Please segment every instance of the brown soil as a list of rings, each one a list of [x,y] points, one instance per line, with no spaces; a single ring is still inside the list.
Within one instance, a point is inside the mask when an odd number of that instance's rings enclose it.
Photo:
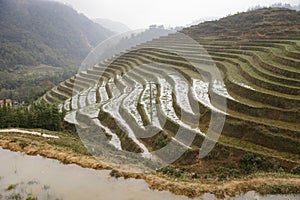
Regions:
[[[35,141],[34,144],[24,146],[18,142],[13,142],[1,136],[0,137],[0,146],[4,149],[8,149],[12,151],[20,152],[24,152],[28,155],[40,155],[47,158],[50,158],[58,160],[65,164],[76,164],[80,166],[85,168],[102,169],[112,169],[106,165],[105,164],[100,162],[95,158],[91,156],[86,156],[78,155],[70,151],[68,151],[64,149],[60,149],[43,142],[39,142]],[[22,137],[22,140],[26,142],[31,143],[31,141]]]
[[[150,186],[150,188],[155,189],[160,191],[167,190],[177,195],[184,195],[192,198],[200,196],[206,193],[210,193],[215,194],[218,198],[223,198],[227,195],[228,196],[235,196],[239,194],[245,193],[253,190],[265,194],[272,193],[276,190],[281,192],[278,193],[300,193],[300,178],[291,178],[264,176],[266,177],[256,177],[248,178],[243,180],[215,181],[200,180],[196,182],[181,181],[173,180],[169,180],[165,178],[152,174],[149,175],[139,174],[134,175],[121,172],[117,175],[127,178],[141,178],[145,180]]]
[[[241,180],[231,180],[227,181],[207,180],[179,181],[175,179],[171,179],[157,174],[146,174],[142,173],[138,174],[121,172],[113,170],[114,176],[127,178],[144,179],[149,184],[151,189],[163,190],[167,190],[177,195],[184,195],[190,197],[195,197],[200,196],[205,193],[210,193],[215,194],[219,197],[225,197],[225,195],[233,196],[242,193],[253,190],[264,193],[273,193],[275,191],[282,193],[300,193],[300,178],[275,177],[270,175],[266,175],[262,177],[251,177]],[[31,145],[23,145],[17,141],[12,141],[5,137],[0,135],[0,146],[5,149],[8,149],[12,151],[23,152],[29,155],[41,155],[41,156],[58,160],[65,164],[76,164],[82,167],[100,170],[101,169],[111,169],[110,167],[91,156],[78,155],[70,151],[49,145],[45,142],[32,141],[32,140],[22,137],[22,140]]]

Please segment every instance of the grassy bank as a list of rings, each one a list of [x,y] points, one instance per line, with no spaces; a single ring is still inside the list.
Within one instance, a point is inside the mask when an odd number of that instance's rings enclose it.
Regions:
[[[180,165],[180,161],[168,167],[163,168],[155,173],[133,173],[121,172],[116,169],[112,169],[111,175],[115,177],[119,177],[143,179],[149,184],[152,189],[163,190],[167,190],[178,195],[185,195],[191,197],[196,197],[208,192],[216,195],[221,198],[226,195],[233,196],[253,190],[263,194],[288,194],[300,192],[300,182],[299,169],[293,169],[288,172],[281,168],[276,169],[263,172],[258,164],[260,161],[255,161],[256,168],[244,169],[239,169],[232,166],[233,170],[228,167],[217,167],[211,166],[211,169],[205,174],[201,167],[207,167],[210,165],[217,164],[204,159],[201,166],[197,164],[193,165]],[[52,139],[16,133],[0,133],[0,144],[2,148],[25,153],[29,155],[40,155],[45,157],[59,160],[65,164],[76,164],[85,168],[102,169],[111,169],[109,166],[93,157],[87,151],[76,134],[69,132],[56,132],[38,129],[35,129],[30,131],[42,132],[46,134],[58,136],[60,139]],[[244,162],[251,164],[255,159],[263,159],[262,157],[255,157],[244,158]],[[197,173],[196,168],[200,168]],[[255,154],[247,154],[252,156]]]

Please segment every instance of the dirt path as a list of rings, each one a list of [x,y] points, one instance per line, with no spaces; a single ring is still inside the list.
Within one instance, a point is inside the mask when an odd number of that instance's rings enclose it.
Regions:
[[[28,134],[42,137],[47,138],[55,139],[59,139],[59,137],[57,136],[50,135],[38,132],[34,132],[25,130],[17,129],[2,129],[1,131],[0,129],[0,133],[13,133]]]

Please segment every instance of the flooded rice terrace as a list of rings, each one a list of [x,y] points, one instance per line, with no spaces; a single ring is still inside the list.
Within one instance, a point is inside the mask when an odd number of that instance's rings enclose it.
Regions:
[[[141,180],[129,179],[125,180],[122,178],[116,179],[109,176],[110,171],[106,170],[98,171],[100,170],[87,169],[74,165],[64,165],[56,160],[48,159],[38,156],[28,156],[21,153],[13,152],[0,148],[0,199],[46,199],[53,200],[60,199],[67,199],[74,200],[78,199],[121,200],[157,200],[161,199],[165,200],[190,199],[183,196],[177,196],[165,191],[163,192],[150,189],[145,181]],[[273,195],[261,196],[253,192],[248,192],[247,194],[229,199],[260,199],[264,200],[285,199],[300,199],[300,195]],[[216,199],[212,194],[206,194],[201,197],[194,199]]]

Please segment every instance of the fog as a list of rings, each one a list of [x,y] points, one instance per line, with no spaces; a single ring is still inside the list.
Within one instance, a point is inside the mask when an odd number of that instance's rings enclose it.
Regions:
[[[240,11],[245,11],[249,8],[257,5],[268,6],[275,3],[288,3],[292,5],[299,4],[299,0],[287,0],[283,1],[279,0],[230,0],[226,1],[222,0],[208,0],[210,1],[197,0],[121,0],[56,0],[70,5],[75,9],[84,14],[90,18],[107,18],[112,20],[121,22],[127,25],[132,29],[143,28],[147,27],[152,24],[161,24],[167,26],[182,26],[193,22],[203,18],[216,17],[223,17],[227,15],[236,13]]]

